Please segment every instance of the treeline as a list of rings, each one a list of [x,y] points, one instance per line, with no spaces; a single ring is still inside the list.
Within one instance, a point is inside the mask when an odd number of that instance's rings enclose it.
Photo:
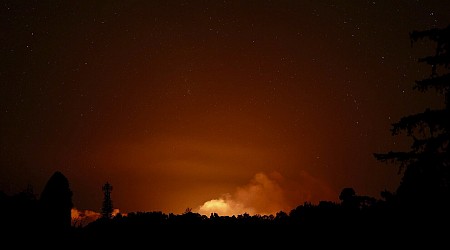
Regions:
[[[391,241],[396,242],[403,240],[411,241],[429,239],[430,232],[436,237],[442,234],[446,234],[450,231],[445,227],[441,232],[438,225],[448,225],[450,218],[450,212],[436,209],[433,205],[406,208],[399,206],[395,200],[377,199],[370,197],[357,195],[352,188],[344,188],[340,194],[341,202],[322,201],[317,204],[307,202],[300,205],[288,212],[280,211],[276,214],[264,215],[257,214],[251,215],[246,213],[238,215],[228,216],[212,213],[208,216],[193,212],[188,209],[183,214],[164,213],[159,211],[147,212],[131,212],[125,216],[118,214],[111,219],[101,218],[81,228],[74,228],[74,235],[82,241],[99,243],[100,239],[108,238],[111,244],[132,240],[136,242],[148,241],[159,242],[175,246],[179,244],[178,240],[185,239],[188,245],[196,245],[200,242],[213,239],[231,242],[245,242],[245,244],[256,244],[264,246],[264,242],[271,245],[275,239],[284,243],[300,242],[311,243],[311,238],[323,237],[323,241],[341,237],[370,243]],[[167,236],[174,241],[166,241]]]
[[[322,201],[317,204],[306,202],[288,212],[280,211],[275,214],[263,215],[257,214],[251,215],[246,213],[238,215],[228,216],[213,213],[208,216],[193,212],[188,208],[183,214],[164,213],[160,211],[144,212],[131,212],[126,215],[118,214],[111,218],[103,217],[83,227],[70,224],[66,219],[71,206],[63,206],[71,196],[71,192],[61,192],[66,185],[67,179],[58,172],[50,178],[49,183],[60,183],[53,185],[47,184],[46,188],[38,200],[30,189],[10,197],[0,192],[1,226],[5,237],[23,237],[37,244],[52,242],[63,242],[79,247],[85,244],[96,244],[112,246],[116,244],[141,244],[148,241],[162,243],[175,248],[182,238],[185,246],[195,246],[204,241],[227,239],[223,244],[239,243],[263,245],[277,239],[285,243],[301,240],[310,241],[309,237],[356,237],[360,240],[370,241],[391,240],[397,241],[405,236],[412,237],[416,236],[423,240],[427,233],[448,233],[449,229],[439,230],[437,225],[447,225],[450,221],[450,213],[431,204],[407,207],[401,206],[398,200],[388,192],[383,192],[382,199],[359,195],[351,188],[344,188],[339,196],[340,202]],[[43,198],[51,187],[55,188],[54,192],[59,192],[61,196],[53,195],[54,201],[50,202],[51,206]],[[20,244],[29,244],[29,241],[16,241]]]

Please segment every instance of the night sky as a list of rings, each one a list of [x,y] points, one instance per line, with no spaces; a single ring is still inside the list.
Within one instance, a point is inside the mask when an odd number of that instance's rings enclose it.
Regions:
[[[443,98],[433,91],[424,94],[413,89],[414,81],[428,77],[431,69],[417,62],[418,57],[433,54],[433,43],[425,41],[410,45],[410,31],[446,27],[450,22],[450,4],[446,1],[83,1],[8,1],[0,1],[0,189],[10,194],[24,190],[29,183],[39,195],[49,177],[59,169],[69,180],[75,208],[99,211],[102,203],[102,185],[107,181],[113,185],[112,199],[115,207],[124,212],[141,211],[157,211],[181,213],[188,207],[205,214],[217,210],[219,214],[287,212],[306,201],[317,202],[321,200],[337,201],[343,187],[353,187],[358,194],[376,197],[385,189],[395,191],[401,178],[396,165],[377,162],[372,153],[408,148],[411,139],[391,136],[390,128],[400,117],[443,105]]]

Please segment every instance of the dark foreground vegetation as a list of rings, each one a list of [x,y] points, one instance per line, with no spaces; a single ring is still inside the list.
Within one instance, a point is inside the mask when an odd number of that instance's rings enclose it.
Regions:
[[[16,247],[33,245],[56,246],[65,245],[64,249],[98,245],[105,247],[112,247],[124,244],[137,247],[141,244],[162,244],[166,247],[173,248],[178,246],[206,248],[204,244],[226,246],[280,246],[294,244],[311,244],[321,246],[349,244],[354,247],[362,243],[372,246],[382,245],[387,243],[404,244],[426,243],[428,245],[448,243],[450,215],[448,207],[426,204],[408,207],[404,207],[389,198],[379,200],[369,197],[356,195],[352,188],[346,188],[341,191],[340,202],[323,201],[317,204],[305,203],[287,212],[280,211],[274,215],[255,215],[243,214],[235,216],[221,216],[215,213],[208,216],[188,211],[182,214],[167,214],[160,212],[132,212],[123,217],[120,213],[111,218],[103,217],[83,227],[70,225],[70,206],[63,205],[62,200],[55,201],[50,208],[44,201],[24,192],[13,196],[1,195],[1,204],[2,220],[3,241]],[[44,212],[49,209],[56,212],[57,206],[60,212],[52,213]],[[64,177],[59,172],[57,176]],[[64,191],[65,195],[71,194]]]

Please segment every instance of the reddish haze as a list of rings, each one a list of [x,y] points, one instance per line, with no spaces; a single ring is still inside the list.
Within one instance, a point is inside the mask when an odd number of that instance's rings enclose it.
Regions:
[[[105,4],[62,3],[53,6],[38,1],[28,2],[6,1],[1,11],[0,108],[0,190],[17,193],[31,183],[39,194],[50,175],[58,169],[69,178],[76,208],[100,211],[102,199],[101,187],[107,180],[114,186],[112,197],[115,207],[125,212],[144,211],[182,212],[188,207],[198,211],[215,200],[239,210],[240,205],[249,212],[270,213],[283,208],[286,212],[305,201],[336,200],[343,187],[353,187],[357,193],[377,197],[383,189],[394,190],[398,184],[397,167],[378,163],[372,154],[408,145],[402,139],[391,138],[390,125],[402,116],[441,104],[435,93],[419,94],[412,90],[413,82],[426,76],[430,71],[417,63],[417,58],[432,52],[427,42],[411,48],[408,33],[413,30],[447,26],[450,22],[450,12],[448,3],[427,2],[380,3],[376,1],[345,3],[341,1],[239,1],[235,2],[135,1],[111,1]]]

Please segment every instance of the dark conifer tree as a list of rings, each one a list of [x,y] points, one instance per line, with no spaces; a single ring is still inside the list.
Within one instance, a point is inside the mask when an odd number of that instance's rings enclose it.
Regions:
[[[421,31],[414,31],[410,34],[411,42],[414,43],[421,39],[428,39],[437,45],[434,54],[419,59],[419,62],[425,63],[431,67],[431,73],[429,77],[417,81],[414,88],[422,92],[434,89],[444,98],[444,106],[440,109],[427,109],[423,112],[403,117],[392,126],[392,134],[397,135],[402,131],[413,140],[410,150],[403,152],[392,152],[374,155],[378,160],[395,162],[400,164],[399,172],[403,174],[401,182],[394,195],[395,199],[401,207],[442,209],[449,208],[450,200],[450,154],[449,149],[450,125],[450,73],[449,69],[450,61],[450,25],[446,28]]]
[[[113,188],[107,181],[106,183],[102,188],[104,195],[103,203],[102,208],[102,217],[105,218],[110,219],[112,218],[113,206],[111,196],[112,188]]]

